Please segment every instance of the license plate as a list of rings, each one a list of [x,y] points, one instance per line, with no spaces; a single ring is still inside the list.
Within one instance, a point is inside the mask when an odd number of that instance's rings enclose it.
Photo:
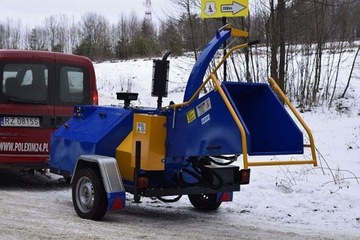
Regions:
[[[40,119],[36,117],[2,117],[1,120],[1,126],[8,127],[40,127]]]

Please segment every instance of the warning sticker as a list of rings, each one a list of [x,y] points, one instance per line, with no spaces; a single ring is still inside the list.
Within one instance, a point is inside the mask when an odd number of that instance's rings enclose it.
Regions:
[[[209,110],[211,109],[211,102],[210,98],[207,98],[207,99],[203,101],[203,102],[196,106],[197,113],[198,117],[199,117],[205,113]]]
[[[195,120],[196,118],[196,114],[194,109],[191,109],[191,110],[187,112],[186,117],[187,115],[187,120],[188,124]]]
[[[136,132],[138,133],[145,134],[146,132],[146,123],[141,122],[137,122],[136,127]]]
[[[208,114],[204,116],[201,120],[201,124],[203,125],[209,121],[210,121],[210,114]]]

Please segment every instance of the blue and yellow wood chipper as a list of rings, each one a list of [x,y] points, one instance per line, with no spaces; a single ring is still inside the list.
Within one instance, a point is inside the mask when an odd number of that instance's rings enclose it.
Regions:
[[[190,202],[195,208],[206,211],[217,209],[223,201],[232,201],[234,191],[240,191],[240,185],[250,183],[250,166],[293,164],[317,164],[313,138],[309,129],[272,78],[269,83],[253,83],[222,81],[217,80],[216,72],[228,57],[236,50],[250,46],[253,42],[247,43],[231,48],[210,74],[205,77],[210,62],[220,47],[229,37],[245,36],[248,34],[227,25],[217,31],[215,36],[203,50],[190,75],[185,91],[183,103],[161,107],[161,98],[167,95],[167,73],[168,62],[165,55],[162,60],[154,60],[153,95],[158,97],[158,108],[132,107],[129,101],[137,99],[137,93],[117,93],[118,99],[126,101],[123,107],[107,106],[76,106],[72,118],[54,133],[51,140],[50,170],[54,173],[61,174],[72,182],[72,195],[74,207],[78,215],[83,218],[99,220],[110,210],[122,209],[125,205],[125,192],[133,193],[135,202],[139,202],[140,197],[154,197],[167,202],[175,202],[183,195],[188,195]],[[248,156],[271,155],[302,154],[305,146],[310,148],[312,159],[298,161],[249,161]],[[304,145],[302,129],[307,132],[309,143]],[[285,102],[296,118],[292,118],[284,106]],[[209,84],[213,87],[205,93],[201,90]],[[234,164],[242,156],[243,164]]]

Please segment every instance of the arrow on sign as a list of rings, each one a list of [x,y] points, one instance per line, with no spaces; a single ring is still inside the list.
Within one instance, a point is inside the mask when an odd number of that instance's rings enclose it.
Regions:
[[[231,4],[225,5],[227,4],[221,5],[221,12],[233,12],[231,13],[235,14],[245,9],[246,7],[236,2],[234,2]]]

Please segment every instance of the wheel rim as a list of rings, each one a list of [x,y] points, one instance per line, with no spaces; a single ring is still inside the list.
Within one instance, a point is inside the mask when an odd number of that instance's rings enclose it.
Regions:
[[[202,194],[188,195],[190,201],[194,207],[200,210],[211,211],[216,210],[221,204],[221,202],[217,202],[216,199],[217,194],[215,193],[211,193],[207,194]]]
[[[88,177],[82,176],[79,180],[76,187],[76,201],[79,208],[82,212],[86,213],[90,212],[93,206],[94,202],[94,194],[95,194],[92,182],[90,180]]]
[[[199,198],[203,201],[209,201],[210,197],[208,194],[201,194]]]

